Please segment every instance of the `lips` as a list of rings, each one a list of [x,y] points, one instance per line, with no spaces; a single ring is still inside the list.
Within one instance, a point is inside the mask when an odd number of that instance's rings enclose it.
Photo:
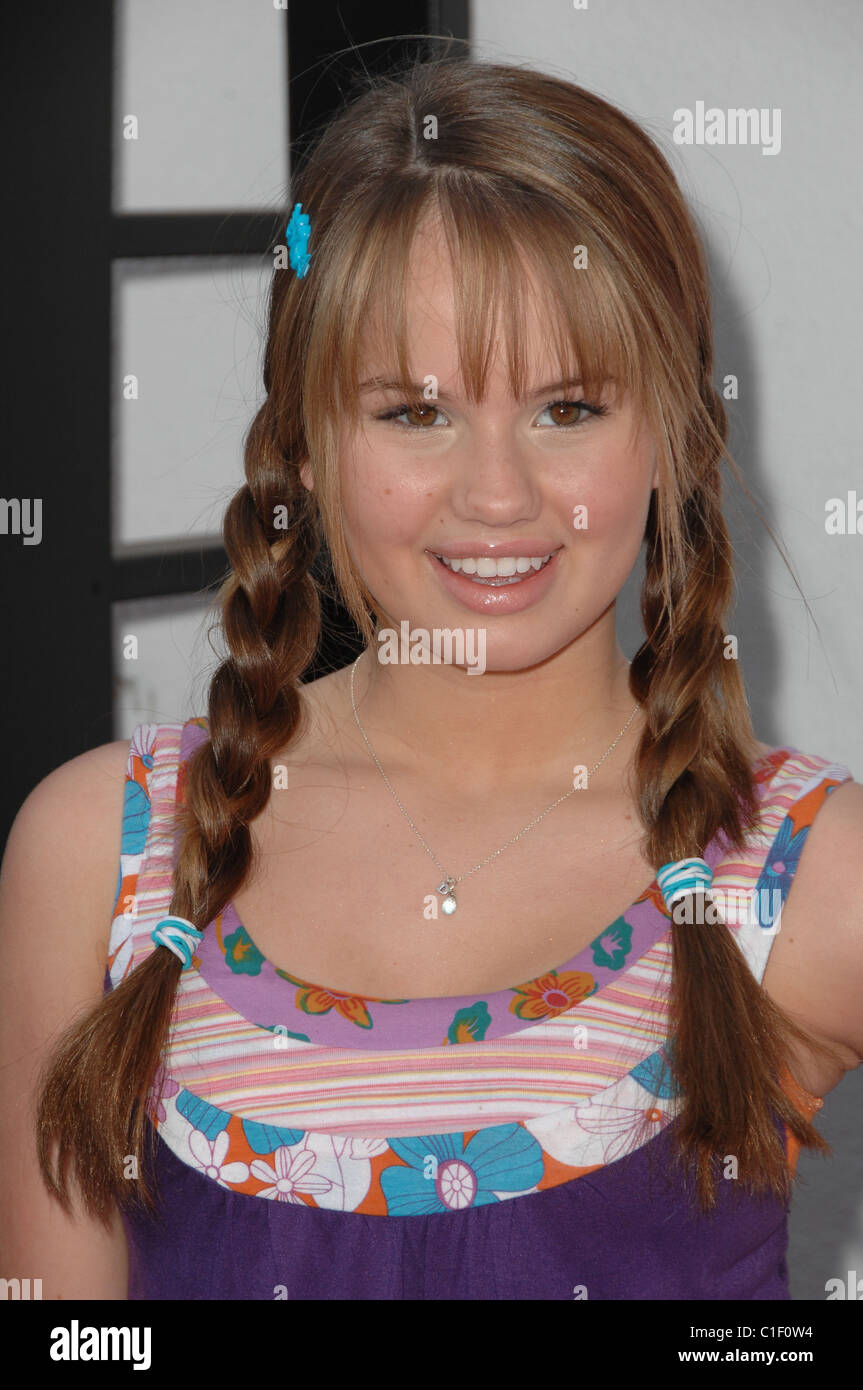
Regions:
[[[516,614],[535,606],[555,583],[555,577],[560,565],[559,553],[562,547],[555,547],[537,570],[532,565],[522,574],[485,576],[457,571],[435,552],[427,551],[429,562],[445,591],[463,607],[484,616]],[[527,559],[531,557],[514,557],[510,554],[507,558]],[[476,560],[491,558],[473,555]]]
[[[475,583],[492,587],[519,584],[528,576],[541,570],[551,560],[551,554],[528,556],[507,555],[496,558],[489,556],[467,556],[463,558],[449,558],[433,552],[437,560],[453,573],[460,573]]]

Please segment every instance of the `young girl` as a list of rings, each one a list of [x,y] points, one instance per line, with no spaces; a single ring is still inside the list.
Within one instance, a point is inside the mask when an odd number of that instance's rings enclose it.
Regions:
[[[432,61],[373,85],[331,124],[297,176],[284,260],[274,271],[262,404],[246,441],[246,482],[229,504],[223,533],[232,571],[221,593],[227,657],[211,681],[207,718],[138,726],[131,741],[76,758],[41,783],[18,816],[3,871],[4,999],[8,1036],[7,1259],[45,1277],[45,1295],[179,1299],[787,1299],[786,1212],[799,1146],[827,1150],[810,1119],[862,1051],[859,857],[863,796],[846,768],[817,755],[756,742],[725,620],[734,582],[719,485],[728,422],[715,387],[708,277],[696,229],[667,163],[641,129],[605,101],[560,79],[516,67]],[[309,570],[325,543],[338,589],[367,644],[351,666],[301,685],[320,638],[320,591]],[[615,639],[615,601],[645,542],[644,642],[629,663]],[[114,858],[124,782],[121,864]]]

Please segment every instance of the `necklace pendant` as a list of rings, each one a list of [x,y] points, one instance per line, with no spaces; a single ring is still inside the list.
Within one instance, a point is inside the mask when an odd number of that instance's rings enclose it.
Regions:
[[[455,885],[453,878],[447,877],[438,887],[437,891],[445,895],[441,905],[442,911],[448,915],[450,915],[455,912],[457,905],[454,891]]]

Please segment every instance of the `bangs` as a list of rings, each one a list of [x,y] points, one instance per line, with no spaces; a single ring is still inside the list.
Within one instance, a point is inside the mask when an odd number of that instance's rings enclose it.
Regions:
[[[527,317],[529,309],[536,314],[549,358],[557,365],[560,380],[579,383],[585,397],[598,399],[605,383],[614,381],[618,392],[632,393],[637,413],[647,407],[632,309],[600,244],[558,201],[472,173],[470,180],[451,169],[429,181],[393,179],[343,212],[330,240],[318,253],[325,264],[306,359],[305,402],[324,401],[356,420],[360,412],[361,375],[372,351],[389,379],[407,390],[423,363],[409,360],[407,304],[412,255],[418,232],[436,224],[443,229],[453,270],[454,304],[459,371],[467,398],[476,403],[485,398],[488,374],[503,334],[510,391],[519,403],[536,384],[530,356]],[[310,439],[323,439],[311,417],[306,421]]]

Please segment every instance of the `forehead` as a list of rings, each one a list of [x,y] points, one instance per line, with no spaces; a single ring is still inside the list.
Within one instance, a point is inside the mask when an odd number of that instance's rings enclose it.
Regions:
[[[430,373],[454,387],[460,382],[459,327],[465,314],[457,252],[454,256],[439,218],[427,217],[417,229],[407,260],[404,279],[405,341],[412,377],[420,380]],[[524,283],[524,300],[519,344],[530,380],[552,379],[557,365],[548,333],[543,331],[542,299],[535,272],[524,257],[518,258]],[[362,379],[379,378],[390,380],[396,374],[394,334],[387,330],[380,308],[373,303],[359,340]],[[505,333],[497,305],[490,305],[493,324],[489,373],[498,384],[506,378]]]

